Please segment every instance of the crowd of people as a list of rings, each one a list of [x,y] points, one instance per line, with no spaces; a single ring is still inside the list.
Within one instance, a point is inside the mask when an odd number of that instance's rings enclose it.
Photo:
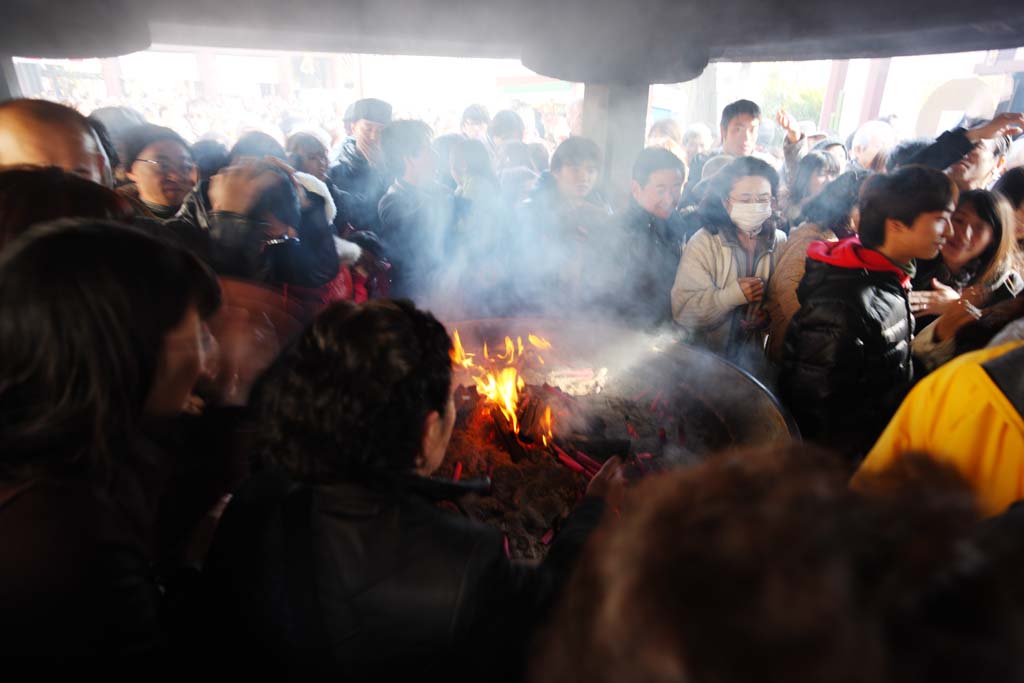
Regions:
[[[201,656],[266,675],[310,676],[329,670],[354,680],[424,674],[448,680],[667,681],[1021,679],[1024,599],[1018,582],[1024,462],[1024,167],[1006,168],[1013,138],[1024,133],[1024,114],[1004,113],[945,132],[935,140],[898,141],[883,121],[868,121],[845,142],[775,116],[786,137],[779,150],[759,146],[760,107],[743,99],[723,109],[717,140],[707,126],[658,121],[635,162],[629,188],[608,186],[600,144],[577,134],[549,151],[526,142],[518,113],[468,106],[459,133],[437,136],[424,121],[396,120],[387,101],[360,99],[344,114],[342,141],[298,131],[282,144],[262,132],[245,132],[229,148],[107,109],[90,116],[50,101],[19,99],[0,103],[0,600],[2,654]],[[541,564],[512,562],[500,531],[455,515],[450,505],[466,488],[437,478],[455,423],[452,340],[430,309],[443,318],[535,315],[597,317],[629,328],[672,332],[733,362],[775,389],[805,442],[713,455],[699,465],[628,485],[621,457],[608,458],[554,538]]]

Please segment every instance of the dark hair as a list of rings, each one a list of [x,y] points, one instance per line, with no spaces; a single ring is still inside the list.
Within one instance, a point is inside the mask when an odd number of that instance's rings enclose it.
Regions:
[[[810,152],[798,161],[790,194],[790,203],[797,206],[807,198],[810,191],[810,183],[813,177],[823,172],[834,175],[838,174],[839,170],[838,164],[832,155],[826,152]]]
[[[1015,210],[1020,208],[1024,203],[1024,167],[1017,167],[1006,172],[996,183],[993,189],[1007,198]]]
[[[913,158],[933,144],[933,141],[926,138],[907,140],[899,143],[888,152],[885,168],[886,172],[891,173],[899,168],[904,166],[911,162]]]
[[[730,217],[723,204],[728,198],[736,182],[743,177],[754,176],[765,178],[770,184],[772,196],[777,196],[779,181],[778,173],[766,162],[754,157],[737,157],[710,179],[708,188],[699,208],[703,227],[713,232],[720,229],[735,230]]]
[[[474,104],[467,107],[462,114],[461,123],[478,123],[489,124],[491,120],[488,110],[485,106],[478,104]]]
[[[189,144],[177,133],[170,128],[149,124],[143,124],[126,131],[124,135],[124,146],[125,156],[122,162],[125,169],[130,169],[133,163],[146,148],[155,143],[166,141],[173,142],[182,146],[191,157],[192,152]]]
[[[433,136],[433,132],[429,125],[422,121],[416,120],[397,120],[385,127],[381,133],[380,143],[383,156],[391,173],[397,177],[403,176],[405,172],[405,160],[420,153],[423,149],[431,147]]]
[[[251,210],[250,215],[258,220],[268,214],[272,215],[284,224],[295,229],[300,229],[302,213],[299,194],[291,178],[283,170],[273,166],[269,166],[269,170],[279,176],[279,181],[275,183],[269,188],[265,190]]]
[[[586,162],[592,162],[600,166],[602,162],[602,152],[597,143],[588,138],[574,136],[563,141],[556,149],[552,157],[550,171],[559,172],[563,166],[568,165],[578,166]]]
[[[977,267],[975,276],[971,284],[991,285],[999,281],[1013,269],[1018,259],[1015,232],[1015,219],[1012,208],[1009,203],[1001,194],[986,190],[972,190],[960,194],[957,209],[969,204],[981,220],[988,224],[992,230],[992,240],[984,252],[976,258]]]
[[[683,132],[682,128],[678,122],[671,118],[663,118],[653,123],[647,135],[647,139],[657,136],[668,138],[683,146]]]
[[[229,155],[226,146],[215,140],[199,140],[192,147],[192,154],[199,171],[199,181],[205,180],[216,174],[229,164]]]
[[[479,140],[462,138],[456,142],[451,151],[450,157],[459,160],[465,167],[467,173],[472,176],[480,178],[485,178],[497,185],[497,177],[493,167],[491,157],[485,145]]]
[[[535,142],[527,145],[534,170],[538,172],[543,172],[549,170],[550,166],[550,154],[547,147],[543,143]]]
[[[496,113],[492,119],[488,128],[488,136],[493,139],[500,138],[504,140],[513,139],[513,140],[522,141],[525,134],[525,125],[521,118],[516,112],[509,110],[503,110]]]
[[[887,219],[896,219],[909,226],[923,213],[946,210],[956,197],[955,189],[948,177],[939,171],[921,166],[908,166],[888,175],[875,175],[867,179],[861,190],[859,235],[863,246],[874,248],[883,245],[886,238],[885,223]]]
[[[286,152],[288,155],[288,163],[293,167],[297,169],[301,169],[303,165],[302,155],[316,151],[322,151],[326,154],[328,151],[324,143],[314,135],[304,132],[298,132],[291,135],[286,142]]]
[[[758,105],[752,101],[744,99],[740,99],[728,105],[723,109],[720,126],[722,130],[726,130],[734,118],[744,114],[749,115],[756,119],[760,119],[762,115],[761,111]]]
[[[423,424],[430,411],[445,415],[452,379],[451,342],[442,324],[407,301],[374,300],[358,306],[339,302],[324,310],[280,356],[257,387],[254,401],[261,424],[261,440],[267,456],[297,480],[319,483],[341,480],[365,480],[410,471],[420,450]]]
[[[94,134],[98,140],[106,156],[112,170],[121,166],[122,161],[116,145],[106,125],[101,121],[90,116],[87,119]]]
[[[825,229],[833,231],[841,239],[853,236],[848,226],[851,214],[858,204],[861,187],[870,174],[862,170],[855,170],[844,173],[830,183],[815,197],[808,202],[803,209],[801,218]]]
[[[857,541],[847,530],[848,508],[855,504],[843,471],[827,453],[793,445],[783,452],[757,451],[717,456],[685,470],[665,473],[640,483],[614,524],[604,524],[590,540],[547,631],[538,640],[542,645],[530,679],[542,683],[561,681],[726,681],[734,683],[761,681],[866,683],[881,680],[884,667],[876,621],[861,600],[855,576]]]
[[[287,162],[287,155],[280,143],[268,134],[257,131],[251,131],[242,135],[231,149],[229,153],[230,163],[234,163],[243,157],[262,159],[268,156]]]
[[[834,139],[828,139],[828,138],[815,144],[810,151],[817,152],[825,152],[834,147],[842,148],[845,159],[849,160],[849,152],[846,146],[841,141]]]
[[[134,212],[130,203],[126,198],[112,190],[55,167],[45,168],[29,168],[0,171],[0,250],[35,224],[63,218],[79,217],[129,222],[134,218]]]
[[[112,463],[118,444],[134,435],[155,374],[165,335],[180,323],[188,307],[194,304],[205,317],[220,305],[220,289],[211,271],[190,253],[129,227],[110,222],[78,219],[40,225],[10,245],[0,258],[0,369],[0,479],[16,480],[74,470],[104,473]]]
[[[632,179],[642,186],[646,185],[650,179],[651,174],[658,171],[669,170],[678,172],[684,178],[686,174],[686,166],[676,155],[669,151],[661,148],[648,148],[641,151],[633,165],[632,174]]]

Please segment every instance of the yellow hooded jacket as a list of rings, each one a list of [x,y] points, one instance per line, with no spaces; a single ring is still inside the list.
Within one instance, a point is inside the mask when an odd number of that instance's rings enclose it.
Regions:
[[[853,478],[854,489],[861,476],[883,470],[905,453],[923,453],[956,468],[975,491],[981,511],[987,515],[1001,514],[1010,505],[1024,497],[1024,418],[982,366],[987,362],[1024,347],[1024,343],[1016,342],[963,355],[938,369],[920,382],[908,395],[886,429]]]

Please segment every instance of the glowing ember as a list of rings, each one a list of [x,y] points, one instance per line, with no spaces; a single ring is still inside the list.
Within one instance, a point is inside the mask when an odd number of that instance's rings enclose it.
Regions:
[[[486,343],[483,344],[483,364],[479,365],[474,361],[475,355],[465,351],[459,333],[456,329],[452,336],[451,358],[454,365],[469,371],[479,395],[497,407],[506,419],[514,434],[519,435],[519,423],[518,412],[520,393],[527,385],[518,371],[526,359],[532,354],[540,364],[544,363],[543,358],[536,354],[533,349],[551,349],[551,343],[545,339],[532,334],[526,338],[532,349],[525,346],[520,336],[514,343],[511,337],[505,337],[502,352],[492,357]],[[550,408],[547,408],[542,423],[542,441],[546,447],[552,438],[552,421]]]

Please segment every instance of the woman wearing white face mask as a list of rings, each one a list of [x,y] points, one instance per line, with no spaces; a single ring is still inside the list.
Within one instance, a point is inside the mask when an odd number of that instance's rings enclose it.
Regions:
[[[779,248],[786,240],[785,234],[774,227],[773,210],[778,187],[778,174],[766,162],[750,157],[740,157],[717,174],[699,210],[704,225],[685,246],[671,293],[673,315],[676,322],[691,333],[691,340],[753,371],[762,369],[764,335],[768,321],[763,304],[767,284],[776,266]]]

